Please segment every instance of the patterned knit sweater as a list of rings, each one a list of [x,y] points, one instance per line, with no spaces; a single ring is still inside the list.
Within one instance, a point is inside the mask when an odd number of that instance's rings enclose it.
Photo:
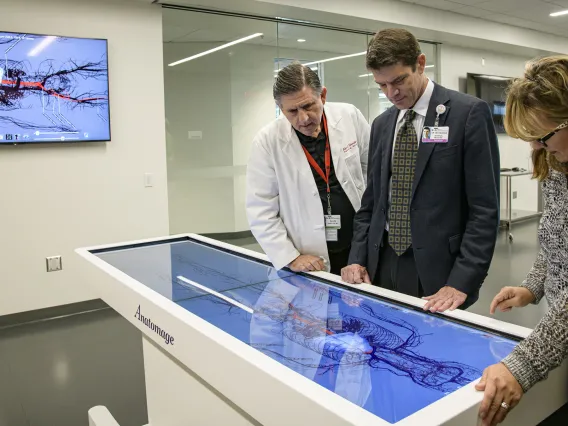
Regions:
[[[522,286],[530,290],[535,295],[535,303],[539,303],[544,295],[549,305],[548,312],[525,340],[521,342],[503,362],[508,368],[526,393],[535,383],[545,379],[549,372],[560,365],[568,355],[568,188],[566,175],[552,170],[549,176],[543,183],[543,193],[544,209],[539,228],[540,252],[534,264]]]

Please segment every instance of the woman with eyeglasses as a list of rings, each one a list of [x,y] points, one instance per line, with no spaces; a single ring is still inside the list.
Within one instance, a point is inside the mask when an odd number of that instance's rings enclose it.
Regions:
[[[568,121],[568,56],[553,56],[532,61],[527,64],[524,77],[514,80],[508,89],[505,120],[505,130],[511,136],[531,143],[534,174],[543,184],[544,209],[538,232],[541,248],[536,260],[525,281],[519,287],[504,287],[493,300],[489,310],[492,314],[497,310],[504,312],[538,303],[545,296],[550,309],[527,338],[523,341],[501,362],[486,369],[476,390],[485,392],[479,412],[483,426],[495,425],[502,422],[510,411],[518,404],[524,394],[538,382],[546,379],[549,372],[559,366],[568,356]],[[542,424],[567,424],[568,409],[566,405],[552,417],[558,417],[558,423],[550,420]]]

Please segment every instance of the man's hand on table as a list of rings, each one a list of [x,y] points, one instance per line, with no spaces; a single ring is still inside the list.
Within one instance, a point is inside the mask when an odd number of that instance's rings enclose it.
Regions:
[[[423,298],[428,301],[423,309],[434,313],[439,312],[443,312],[447,310],[453,311],[463,304],[466,300],[467,296],[466,294],[449,286],[445,286],[432,296]]]
[[[372,284],[368,273],[365,267],[357,264],[353,264],[345,267],[341,270],[341,274],[342,280],[348,283],[353,284],[362,284],[360,283]]]
[[[306,272],[321,271],[325,269],[324,261],[319,257],[311,255],[299,255],[295,260],[291,262],[288,266],[292,271],[297,272]]]

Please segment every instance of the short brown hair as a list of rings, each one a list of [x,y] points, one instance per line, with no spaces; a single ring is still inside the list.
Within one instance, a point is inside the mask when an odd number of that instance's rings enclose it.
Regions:
[[[369,43],[366,58],[366,65],[368,69],[375,70],[381,69],[382,67],[394,65],[401,63],[405,66],[411,66],[414,72],[418,58],[422,52],[418,41],[413,34],[406,30],[402,29],[386,29],[378,32]]]
[[[568,55],[557,55],[532,60],[527,63],[524,76],[513,80],[507,90],[506,112],[504,122],[506,131],[509,136],[527,141],[537,140],[545,135],[551,130],[542,122],[544,117],[554,124],[559,125],[568,120]],[[558,161],[544,150],[536,150],[532,152],[533,168],[533,176],[541,181],[549,175],[549,166],[564,173],[568,173],[568,167]]]
[[[309,87],[319,96],[322,92],[322,85],[318,75],[314,70],[297,62],[295,62],[279,70],[273,88],[273,96],[276,102],[280,103],[281,96],[292,94],[300,91],[304,89],[304,87]]]

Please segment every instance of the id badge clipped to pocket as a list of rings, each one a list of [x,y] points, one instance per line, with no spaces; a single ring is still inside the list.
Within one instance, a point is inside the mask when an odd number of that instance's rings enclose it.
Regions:
[[[341,227],[341,219],[340,215],[325,215],[325,223],[326,241],[330,242],[334,242],[338,241],[338,231]]]
[[[445,126],[446,127],[439,127],[432,126],[428,127],[424,127],[421,141],[424,143],[448,143],[449,139],[449,127]]]

